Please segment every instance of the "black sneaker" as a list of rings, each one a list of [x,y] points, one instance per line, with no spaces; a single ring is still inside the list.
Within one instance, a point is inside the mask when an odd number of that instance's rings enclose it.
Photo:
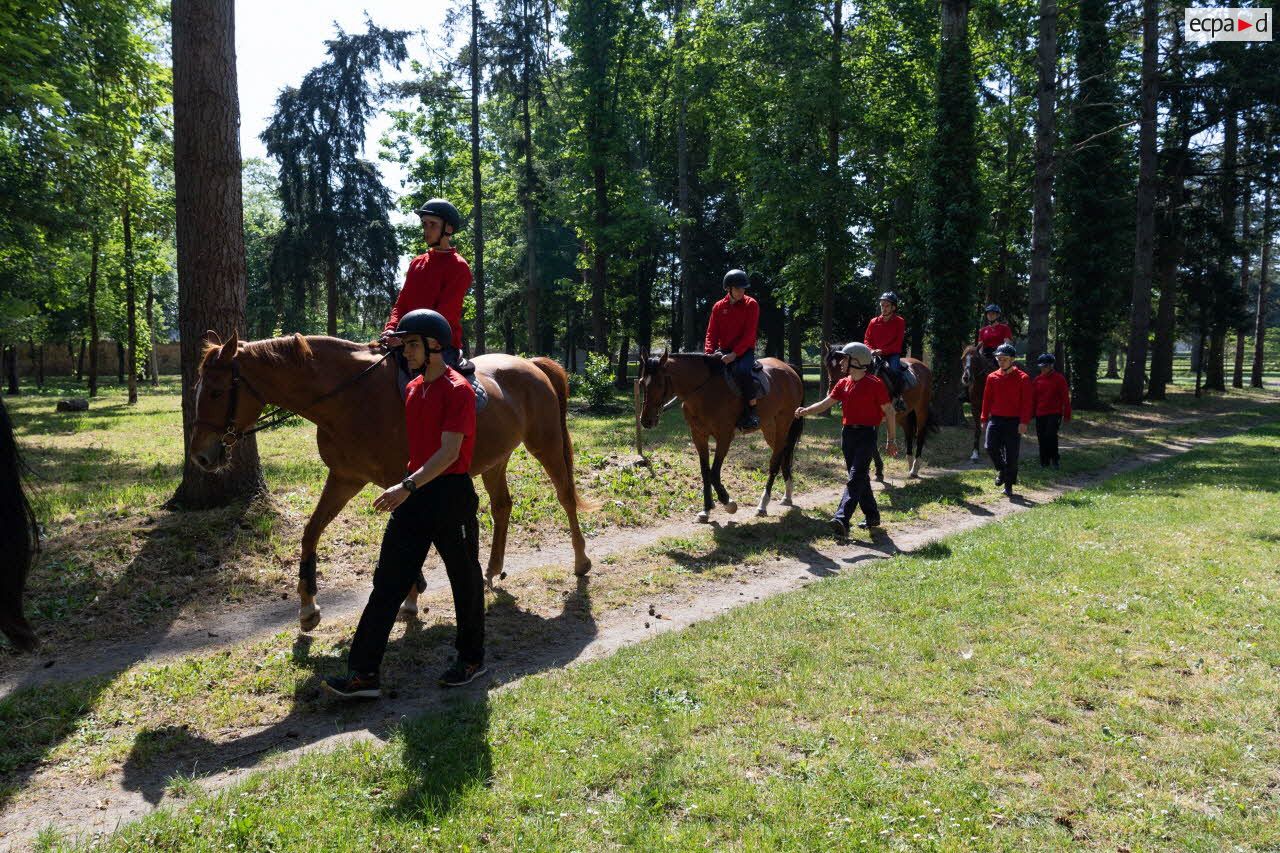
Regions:
[[[882,525],[879,519],[874,521],[864,520],[859,522],[857,526],[861,529],[868,530],[881,529]]]
[[[1006,484],[1004,487],[1004,493],[1006,497],[1013,497],[1014,493],[1014,488],[1012,484]]]
[[[378,673],[364,674],[349,671],[345,676],[331,676],[324,679],[322,686],[325,691],[334,696],[344,699],[375,699],[381,696]]]
[[[998,473],[994,481],[996,486],[1000,486],[1004,485],[1003,472]]]
[[[840,538],[847,538],[849,534],[849,527],[847,523],[838,518],[832,518],[829,523],[832,530],[835,535]]]
[[[454,662],[445,672],[440,675],[438,682],[441,687],[454,687],[466,685],[488,671],[483,663],[465,664],[459,659]]]

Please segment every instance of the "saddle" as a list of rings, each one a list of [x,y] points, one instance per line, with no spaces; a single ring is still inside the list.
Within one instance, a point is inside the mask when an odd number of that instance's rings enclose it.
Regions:
[[[764,369],[764,365],[757,361],[753,364],[752,375],[755,391],[755,399],[760,399],[768,394],[771,386],[771,381],[768,374]],[[734,395],[740,398],[742,394],[740,386],[726,366],[723,371],[724,378]]]
[[[874,373],[889,384],[891,390],[897,387],[899,395],[903,395],[916,386],[918,382],[917,378],[907,365],[903,365],[902,369],[898,371],[896,377],[892,375],[896,371],[892,370],[887,360],[876,357],[874,363]]]

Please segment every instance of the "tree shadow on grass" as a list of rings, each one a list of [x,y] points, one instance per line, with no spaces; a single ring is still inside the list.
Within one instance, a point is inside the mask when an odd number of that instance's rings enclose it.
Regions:
[[[159,803],[174,775],[218,774],[256,767],[272,754],[310,746],[342,732],[368,732],[381,741],[395,735],[404,738],[404,760],[414,779],[409,792],[396,808],[411,815],[440,813],[451,807],[455,797],[475,783],[489,779],[488,692],[499,684],[562,666],[578,657],[597,634],[587,578],[580,578],[575,589],[565,591],[559,614],[549,618],[519,607],[512,595],[499,587],[486,612],[486,641],[491,673],[468,686],[449,692],[436,687],[435,678],[452,656],[453,623],[423,627],[416,619],[407,624],[403,636],[391,642],[382,674],[384,699],[361,703],[341,703],[321,694],[320,683],[324,676],[345,671],[347,641],[328,654],[314,655],[309,638],[299,638],[293,649],[294,661],[313,672],[297,685],[289,714],[258,731],[220,742],[167,727],[139,732],[124,766],[123,787],[140,793],[151,804]]]

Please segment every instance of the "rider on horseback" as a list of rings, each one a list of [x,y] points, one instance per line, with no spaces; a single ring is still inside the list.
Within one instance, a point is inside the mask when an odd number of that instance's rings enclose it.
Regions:
[[[985,316],[987,324],[980,329],[977,336],[977,343],[981,353],[987,360],[993,370],[997,368],[996,348],[1004,344],[1013,344],[1013,331],[1001,318],[1002,311],[999,305],[993,303],[987,305],[985,309]]]
[[[879,296],[880,315],[871,319],[864,334],[864,343],[883,364],[879,374],[888,384],[893,399],[894,409],[905,412],[906,406],[902,397],[904,380],[904,370],[900,359],[905,346],[905,320],[897,312],[899,300],[895,292],[887,291]]]
[[[395,331],[401,319],[415,309],[429,309],[440,313],[450,325],[452,331],[451,340],[444,342],[443,361],[450,366],[467,372],[472,365],[461,358],[463,303],[472,282],[472,274],[468,262],[450,245],[451,237],[464,227],[461,215],[453,204],[441,198],[433,198],[417,209],[429,251],[413,259],[409,266],[404,284],[381,335],[382,342],[390,347],[399,347],[400,341]]]
[[[752,372],[755,364],[754,349],[758,334],[759,306],[757,301],[745,294],[751,283],[746,273],[739,269],[733,269],[724,275],[722,283],[727,295],[712,306],[704,344],[705,354],[717,356],[736,381],[746,404],[737,425],[740,430],[747,431],[758,428],[760,424],[755,408],[757,403]]]

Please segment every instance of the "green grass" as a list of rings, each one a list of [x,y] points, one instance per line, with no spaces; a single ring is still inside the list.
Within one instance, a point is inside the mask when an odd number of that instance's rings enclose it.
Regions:
[[[994,525],[950,539],[923,555],[862,564],[841,576],[628,649],[595,664],[540,676],[482,700],[459,698],[441,712],[403,723],[388,745],[360,744],[305,758],[294,768],[258,774],[233,790],[132,824],[104,844],[111,849],[414,849],[596,849],[618,845],[651,849],[1067,849],[1076,847],[1199,850],[1280,845],[1276,792],[1275,684],[1280,665],[1280,543],[1273,523],[1280,506],[1280,428],[1271,425],[1125,476]]]

